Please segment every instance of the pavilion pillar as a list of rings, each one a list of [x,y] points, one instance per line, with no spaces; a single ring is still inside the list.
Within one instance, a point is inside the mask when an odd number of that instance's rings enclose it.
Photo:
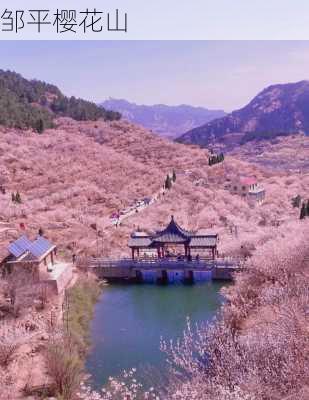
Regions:
[[[140,257],[140,250],[141,249],[137,248],[137,254],[138,260]]]
[[[132,254],[132,260],[134,260],[135,256],[134,258],[135,253],[134,249],[135,250],[132,246],[131,250]]]
[[[213,246],[212,251],[212,258],[214,261],[215,257],[215,249]]]
[[[160,247],[157,247],[158,258],[161,258],[160,251]]]
[[[53,250],[51,253],[51,261],[52,265],[54,265],[54,261]]]

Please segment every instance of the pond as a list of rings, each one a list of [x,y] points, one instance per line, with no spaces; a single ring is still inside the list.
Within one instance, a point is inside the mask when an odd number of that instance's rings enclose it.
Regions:
[[[210,281],[204,283],[189,285],[178,284],[164,286],[143,284],[129,285],[114,284],[103,288],[103,292],[95,308],[94,316],[91,327],[91,335],[92,347],[86,362],[87,372],[91,373],[93,388],[99,388],[107,382],[109,376],[119,376],[124,369],[137,368],[137,378],[144,382],[148,371],[158,371],[163,377],[166,370],[166,356],[160,352],[160,338],[167,340],[180,338],[186,326],[186,320],[188,316],[193,324],[211,320],[223,302],[223,297],[219,292],[224,284]]]

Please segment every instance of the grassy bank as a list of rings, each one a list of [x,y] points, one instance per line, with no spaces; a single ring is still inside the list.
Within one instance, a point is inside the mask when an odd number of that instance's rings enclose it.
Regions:
[[[94,307],[102,290],[100,283],[93,278],[80,278],[72,288],[68,289],[65,298],[63,319],[64,323],[60,333],[54,334],[46,351],[46,358],[47,370],[51,380],[51,386],[53,394],[60,400],[69,400],[73,399],[78,391],[84,375],[84,360],[90,344],[89,333],[89,327],[93,314]]]
[[[83,343],[84,347],[88,347],[90,343],[89,338],[89,326],[93,316],[94,307],[101,293],[102,288],[100,284],[96,279],[80,279],[72,288],[68,289],[65,299],[64,324],[64,329],[78,341]]]

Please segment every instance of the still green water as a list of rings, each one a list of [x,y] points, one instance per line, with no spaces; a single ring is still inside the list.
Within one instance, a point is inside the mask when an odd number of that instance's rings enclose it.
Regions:
[[[190,286],[181,284],[164,286],[152,285],[112,285],[105,287],[99,301],[96,306],[91,327],[91,335],[92,347],[86,362],[87,371],[92,375],[93,386],[97,388],[105,384],[110,376],[119,376],[124,369],[137,368],[137,379],[144,380],[145,371],[155,370],[164,376],[166,369],[165,356],[159,350],[161,337],[167,340],[180,338],[186,325],[186,318],[190,317],[192,324],[211,320],[222,303],[223,298],[219,291],[223,285],[220,283],[207,282]]]

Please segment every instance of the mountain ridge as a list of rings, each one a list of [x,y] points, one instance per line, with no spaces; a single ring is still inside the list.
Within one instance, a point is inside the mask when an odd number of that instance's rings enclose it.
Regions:
[[[265,88],[254,97],[247,105],[224,116],[187,132],[178,138],[177,141],[189,144],[195,144],[206,147],[210,145],[220,144],[228,148],[233,148],[237,146],[253,140],[269,139],[279,136],[283,136],[300,133],[309,133],[309,80],[303,80],[295,83],[278,84],[274,84]]]
[[[98,104],[108,110],[111,109],[117,111],[122,114],[122,116],[132,122],[143,126],[148,129],[150,129],[161,136],[175,138],[186,130],[188,130],[207,122],[215,118],[225,115],[224,110],[211,110],[204,107],[198,107],[185,104],[175,105],[158,104],[150,105],[142,105],[123,99],[118,99],[110,98]]]
[[[76,120],[96,120],[100,118],[107,120],[119,119],[121,115],[112,111],[107,111],[103,108],[99,108],[95,103],[72,96],[68,97],[63,94],[57,86],[35,79],[29,80],[25,78],[20,74],[9,70],[5,71],[0,69],[0,125],[13,128],[26,129],[32,128],[40,133],[46,128],[52,128],[54,118],[62,116],[70,117]]]

